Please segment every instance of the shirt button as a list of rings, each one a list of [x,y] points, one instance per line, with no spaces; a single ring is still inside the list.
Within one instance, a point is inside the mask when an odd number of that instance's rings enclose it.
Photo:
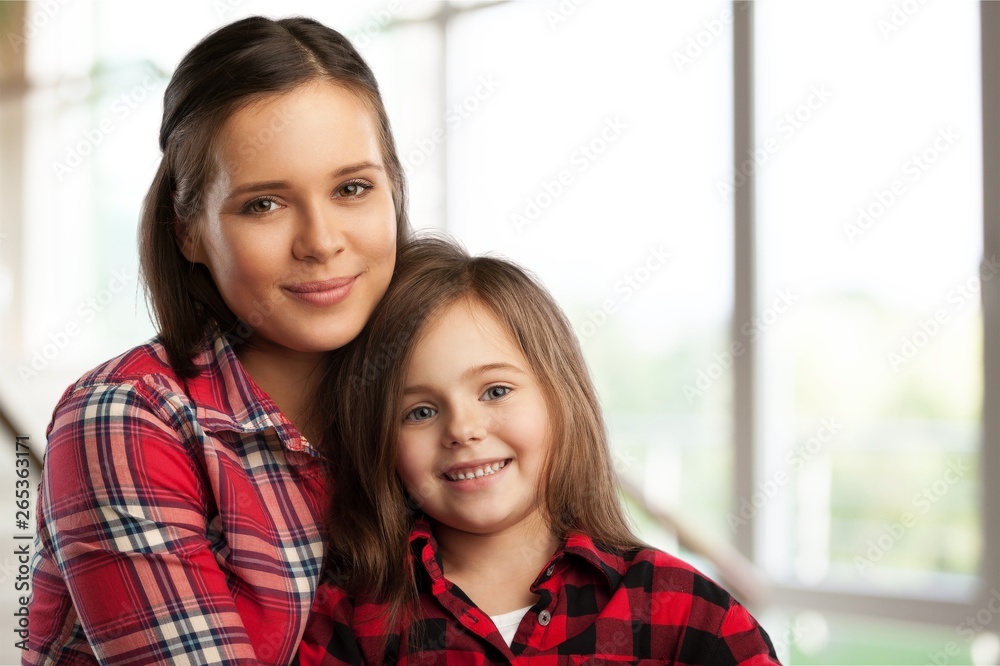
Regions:
[[[550,623],[551,619],[551,613],[547,610],[542,610],[539,614],[538,621],[542,626],[546,626]]]
[[[545,574],[546,576],[550,576],[554,573],[555,565],[551,565],[546,569]]]

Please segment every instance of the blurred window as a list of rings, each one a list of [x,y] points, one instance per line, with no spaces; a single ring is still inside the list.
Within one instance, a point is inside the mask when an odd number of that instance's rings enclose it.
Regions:
[[[747,544],[779,594],[764,620],[783,658],[793,663],[863,663],[879,659],[931,660],[955,627],[907,624],[909,598],[932,610],[966,603],[977,588],[984,527],[978,510],[983,351],[979,284],[1000,270],[993,256],[983,262],[979,12],[977,3],[754,1],[753,53],[733,54],[734,22],[743,5],[715,1],[656,3],[633,0],[463,2],[289,0],[280,12],[313,16],[351,36],[379,79],[409,182],[413,226],[447,228],[475,252],[500,252],[536,272],[565,309],[581,341],[608,416],[618,470],[638,482],[647,500],[670,509],[712,539]],[[0,177],[0,194],[15,204],[0,219],[0,305],[3,309],[0,396],[38,446],[58,395],[84,371],[153,335],[137,280],[136,231],[140,204],[159,160],[157,134],[164,86],[180,58],[204,33],[240,17],[275,12],[262,0],[162,3],[100,2],[28,2],[17,26],[0,10],[7,45],[24,59],[25,87],[0,96],[3,150],[23,157],[17,177]],[[753,56],[755,146],[734,160],[733,61]],[[734,194],[755,177],[756,247],[734,246]],[[735,469],[733,445],[739,404],[755,404],[754,469]],[[753,317],[734,323],[734,264],[755,257]],[[752,395],[734,395],[734,364],[752,344],[757,352]],[[828,612],[883,596],[868,612],[894,619],[864,621]],[[667,549],[677,544],[640,512],[635,517],[644,538]],[[959,639],[962,659],[989,658],[990,642]],[[793,596],[804,588],[835,596]],[[754,489],[748,497],[734,496],[734,486]]]

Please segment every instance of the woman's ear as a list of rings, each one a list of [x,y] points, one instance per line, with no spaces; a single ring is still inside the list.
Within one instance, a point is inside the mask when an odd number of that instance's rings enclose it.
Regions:
[[[175,222],[175,237],[182,254],[189,262],[197,264],[204,264],[204,254],[202,239],[198,229],[198,225],[190,222],[187,223]]]

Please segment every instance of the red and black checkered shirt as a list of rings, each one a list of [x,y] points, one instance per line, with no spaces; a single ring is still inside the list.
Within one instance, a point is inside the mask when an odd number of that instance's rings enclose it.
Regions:
[[[419,520],[410,536],[414,556],[424,565],[418,568],[421,616],[411,627],[388,635],[380,614],[379,605],[355,603],[341,588],[328,583],[321,585],[298,655],[300,666],[367,663],[488,664],[648,663],[757,665],[778,663],[772,643],[755,619],[721,587],[680,559],[651,548],[632,550],[620,556],[598,547],[589,537],[578,533],[568,537],[530,588],[541,597],[524,617],[509,648],[488,616],[457,587],[444,577],[437,543],[426,520]]]

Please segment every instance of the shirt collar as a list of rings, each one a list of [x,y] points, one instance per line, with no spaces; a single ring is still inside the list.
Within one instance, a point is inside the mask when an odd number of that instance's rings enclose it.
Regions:
[[[200,373],[195,377],[185,381],[185,387],[195,406],[198,422],[206,431],[215,433],[229,431],[247,434],[260,433],[273,428],[286,449],[315,455],[319,454],[282,413],[273,401],[247,373],[226,336],[218,334],[191,360]]]
[[[595,569],[601,572],[607,580],[611,591],[618,588],[627,570],[627,563],[621,553],[600,548],[589,536],[581,532],[574,532],[568,536],[562,548],[556,553],[553,560],[561,556],[569,558],[575,558],[588,564]]]

